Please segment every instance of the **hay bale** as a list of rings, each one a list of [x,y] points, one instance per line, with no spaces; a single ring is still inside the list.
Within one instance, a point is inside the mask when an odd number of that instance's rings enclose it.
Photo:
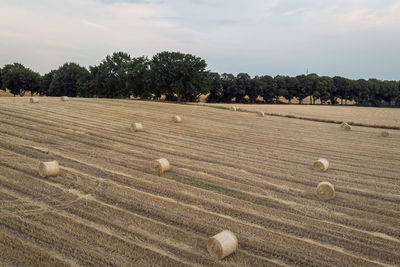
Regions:
[[[316,192],[316,196],[320,199],[323,200],[331,200],[335,198],[335,191],[334,187],[331,183],[327,182],[322,182],[318,184]]]
[[[329,167],[329,161],[327,159],[321,158],[319,159],[313,163],[313,168],[316,170],[323,172],[327,171]]]
[[[42,177],[55,176],[59,174],[59,164],[58,162],[54,160],[55,161],[45,162],[40,162],[39,167],[39,175]]]
[[[217,259],[222,259],[236,251],[238,247],[238,242],[237,238],[234,233],[228,230],[225,230],[211,237],[207,240],[207,249],[211,256]]]
[[[381,134],[382,137],[388,137],[389,136],[389,132],[387,131],[382,131]]]
[[[347,131],[350,131],[351,130],[351,126],[349,124],[345,123],[342,128]]]
[[[237,111],[237,110],[236,106],[231,106],[230,109],[232,111]]]
[[[67,96],[62,96],[61,99],[61,101],[65,102],[69,101],[69,97]]]
[[[257,115],[261,117],[263,117],[265,115],[263,111],[259,111],[258,113],[257,111]]]
[[[137,123],[133,122],[131,125],[132,131],[135,132],[140,131],[144,131],[144,129],[142,123]]]
[[[172,120],[176,123],[181,123],[182,122],[182,118],[178,115],[174,115],[176,116],[173,116]]]
[[[341,128],[345,128],[344,127],[347,123],[346,122],[342,122],[340,126]]]
[[[164,158],[160,158],[162,159],[158,159],[151,162],[151,168],[152,170],[160,175],[169,170],[170,170],[170,165],[168,160]]]
[[[30,99],[30,103],[39,103],[39,98],[37,97],[31,97]]]

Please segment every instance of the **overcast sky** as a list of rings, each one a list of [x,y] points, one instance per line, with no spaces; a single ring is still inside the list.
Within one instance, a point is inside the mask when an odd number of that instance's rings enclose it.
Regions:
[[[43,74],[67,62],[76,62],[83,66],[96,65],[108,54],[118,51],[124,51],[134,57],[145,55],[149,57],[161,51],[177,51],[193,54],[205,59],[211,71],[232,73],[247,72],[250,76],[268,74],[274,76],[279,74],[292,76],[305,73],[307,69],[320,75],[339,75],[350,78],[400,79],[400,1],[392,0],[243,0],[83,0],[0,0],[0,67],[8,63],[18,62]]]

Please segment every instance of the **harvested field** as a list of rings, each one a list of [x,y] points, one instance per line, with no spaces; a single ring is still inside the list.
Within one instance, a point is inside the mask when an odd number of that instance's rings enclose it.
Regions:
[[[273,104],[215,104],[207,103],[206,105],[217,107],[225,107],[229,108],[235,105],[238,109],[257,112],[262,111],[268,114],[274,113],[272,114],[288,115],[307,118],[326,120],[343,121],[363,124],[400,127],[400,108],[378,108],[370,107],[348,106],[342,106],[338,105],[334,106],[326,105],[297,105],[293,104],[291,105],[279,104],[281,105]]]
[[[51,266],[144,266],[153,265],[176,266],[213,266],[226,265],[249,266],[398,266],[400,262],[400,131],[391,130],[389,137],[382,137],[379,129],[355,126],[348,132],[333,124],[271,116],[259,117],[252,113],[235,112],[198,105],[184,105],[139,101],[71,98],[69,102],[61,102],[59,98],[41,98],[39,103],[32,104],[25,98],[0,98],[0,265]],[[207,254],[206,239],[226,229],[232,231],[238,238],[239,244],[237,252],[219,261]],[[322,180],[334,184],[336,195],[332,201],[321,201],[315,195],[316,187]],[[38,162],[57,160],[60,165],[60,175],[42,178],[38,174]],[[172,169],[160,176],[151,171],[150,161],[160,158],[168,159]],[[316,172],[311,164],[318,158],[327,158],[331,165],[327,172]],[[146,127],[145,132],[131,132],[131,121],[141,121]],[[173,114],[183,114],[183,123],[170,123]]]

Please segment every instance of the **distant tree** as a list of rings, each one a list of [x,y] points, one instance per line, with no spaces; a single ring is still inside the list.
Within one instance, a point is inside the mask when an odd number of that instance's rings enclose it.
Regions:
[[[40,95],[49,95],[50,85],[53,80],[54,76],[56,72],[56,70],[51,70],[51,71],[43,75],[41,81],[41,88],[39,92]]]
[[[376,79],[369,79],[367,82],[368,84],[370,99],[369,103],[373,106],[380,106],[381,104],[379,98],[380,93],[382,85],[382,81],[380,81]]]
[[[284,95],[283,93],[283,97],[285,97],[288,101],[290,103],[297,93],[298,92],[299,84],[299,83],[296,77],[293,77],[285,76],[286,82],[286,90]]]
[[[208,78],[208,82],[209,94],[206,99],[207,102],[211,102],[213,103],[222,101],[222,97],[224,92],[221,80],[221,76],[218,73],[214,72],[208,72],[207,76]]]
[[[384,105],[394,105],[396,101],[397,96],[399,95],[399,91],[398,84],[396,81],[383,81],[378,95],[380,103]]]
[[[235,79],[236,85],[236,95],[235,93],[236,102],[244,102],[244,98],[249,90],[250,85],[251,81],[251,77],[246,73],[239,73],[236,77],[236,81]]]
[[[150,86],[151,82],[150,71],[150,60],[146,57],[138,57],[132,59],[130,63],[128,68],[127,81],[127,86],[130,94],[135,97],[139,97],[142,99],[150,99],[152,95],[152,89]]]
[[[236,95],[236,90],[237,92],[236,85],[236,79],[234,75],[233,74],[223,73],[221,76],[221,82],[223,89],[222,102],[228,103],[232,102],[232,100]]]
[[[268,75],[264,75],[264,76],[259,77],[259,79],[262,83],[262,91],[261,93],[263,98],[265,102],[269,103],[273,103],[276,95],[275,93],[276,89],[276,84],[273,77],[272,77]]]
[[[27,69],[25,78],[26,80],[26,88],[25,86],[26,91],[30,91],[31,95],[35,94],[36,93],[40,93],[41,85],[41,80],[42,78],[40,74],[31,70]]]
[[[285,97],[286,99],[290,98],[287,86],[288,81],[290,77],[288,76],[287,76],[278,75],[274,77],[274,79],[276,86],[276,90],[274,91],[275,97],[275,103],[280,103],[280,97]]]
[[[341,103],[343,106],[343,101],[346,100],[347,100],[347,96],[348,84],[349,84],[348,79],[339,76],[335,76],[334,78],[333,76],[333,81],[336,88],[336,97],[342,98],[341,99]]]
[[[357,80],[357,88],[355,88],[354,97],[356,104],[361,105],[370,105],[370,93],[368,85],[368,82],[364,79],[361,79]]]
[[[301,75],[296,76],[296,78],[298,82],[298,87],[294,95],[298,100],[300,105],[301,104],[302,104],[304,99],[309,96],[311,97],[311,87],[308,80],[306,75],[303,74]]]
[[[4,91],[7,89],[3,88],[2,75],[2,70],[0,67],[0,90],[4,90]]]
[[[320,77],[319,78],[319,82],[316,88],[313,93],[313,97],[317,97],[321,99],[320,100],[321,104],[325,104],[327,101],[331,99],[331,95],[334,91],[335,89],[333,81],[331,77],[326,76],[322,76]]]
[[[250,85],[246,94],[248,96],[251,103],[255,103],[256,102],[258,97],[263,95],[263,91],[266,85],[266,84],[264,80],[262,80],[260,76],[256,76],[250,81]]]
[[[9,89],[14,96],[19,95],[23,96],[27,91],[31,91],[32,94],[38,91],[40,87],[40,81],[41,77],[39,73],[34,72],[28,68],[24,67],[21,63],[15,63],[13,64],[6,64],[2,70],[2,79],[3,87]]]
[[[398,87],[397,93],[398,91],[396,98],[395,96],[395,101],[397,106],[400,106],[400,81],[398,81],[398,84],[397,89]]]
[[[129,97],[131,91],[128,87],[128,74],[132,64],[132,59],[130,55],[126,53],[122,52],[116,52],[111,55],[107,55],[101,62],[98,66],[94,66],[89,68],[91,73],[91,87],[94,94],[99,97],[112,98]]]
[[[79,88],[83,80],[89,80],[89,73],[86,68],[82,67],[75,63],[66,63],[58,68],[54,73],[49,75],[54,75],[49,87],[48,95],[53,96],[65,96],[76,97],[81,89]],[[50,79],[50,77],[46,77],[46,79]]]
[[[206,69],[207,65],[205,61],[199,57],[194,56],[190,54],[185,54],[178,52],[170,52],[164,51],[153,56],[150,66],[151,72],[151,76],[155,84],[156,89],[166,95],[166,100],[190,101],[198,101],[199,96],[208,92],[208,80]]]

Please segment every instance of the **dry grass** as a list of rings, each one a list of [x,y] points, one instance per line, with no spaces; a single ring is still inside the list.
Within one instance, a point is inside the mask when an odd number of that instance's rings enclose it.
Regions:
[[[308,105],[278,105],[270,104],[272,105],[244,104],[204,104],[219,107],[227,107],[236,106],[238,109],[257,112],[258,111],[263,111],[267,114],[271,113],[285,115],[326,120],[342,121],[375,125],[383,125],[400,127],[400,108],[380,108],[366,107],[350,106]]]
[[[279,265],[328,266],[354,266],[395,265],[400,262],[398,250],[400,243],[400,164],[400,132],[394,131],[385,139],[377,129],[353,126],[352,131],[346,133],[339,125],[269,116],[261,118],[252,113],[238,112],[195,105],[183,105],[125,100],[89,99],[71,99],[68,105],[60,105],[59,98],[41,98],[39,105],[30,105],[27,98],[0,98],[0,265],[51,266],[69,265],[100,266],[108,265],[129,266],[162,265],[166,266],[221,265],[254,266]],[[206,239],[225,229],[232,231],[239,240],[238,251],[218,262],[210,256],[206,247]],[[56,160],[60,163],[60,175],[42,179],[37,172],[38,162]],[[328,181],[335,186],[336,197],[329,201],[320,201],[315,194],[316,186],[323,181]],[[160,176],[152,172],[149,163],[156,158],[167,158],[174,168]],[[311,164],[318,158],[328,158],[331,165],[328,171],[323,173],[314,171]],[[129,126],[130,121],[139,121],[146,125],[146,132],[142,134],[131,133]],[[173,114],[185,114],[185,124],[170,123]]]
[[[9,90],[3,91],[4,90],[0,90],[0,97],[13,97],[13,94],[10,93]]]

